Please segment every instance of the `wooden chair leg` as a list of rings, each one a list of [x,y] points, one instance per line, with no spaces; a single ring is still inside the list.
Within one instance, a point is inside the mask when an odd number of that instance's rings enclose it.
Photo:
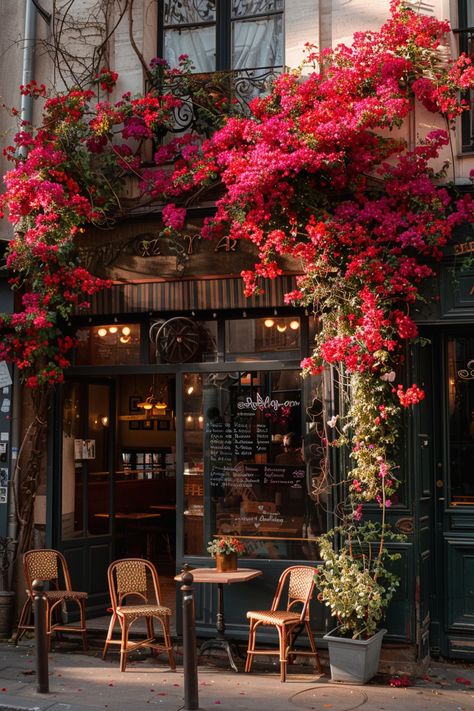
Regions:
[[[309,640],[311,649],[314,654],[316,662],[316,665],[318,673],[321,673],[321,665],[318,652],[316,646],[308,619],[305,623],[306,630]]]
[[[149,616],[145,618],[146,622],[147,636],[149,638],[154,639],[155,635],[154,636],[153,622],[153,618]],[[157,650],[153,647],[151,647],[151,655],[154,656],[157,654]]]
[[[287,631],[285,626],[277,626],[278,633],[279,637],[279,646],[280,668],[280,678],[281,682],[286,682],[287,652]]]
[[[176,665],[172,646],[169,623],[169,620],[170,619],[166,618],[162,621],[165,644],[168,654],[168,659],[170,667],[173,671],[176,671]]]
[[[105,660],[109,645],[113,635],[113,631],[116,622],[117,616],[114,611],[111,617],[107,634],[102,655],[102,659]]]
[[[126,667],[127,658],[128,640],[128,623],[125,619],[121,621],[122,631],[121,643],[120,654],[120,671],[125,673]]]
[[[88,651],[88,645],[86,625],[86,619],[85,600],[79,600],[80,617],[80,621],[82,632],[81,632],[83,647],[83,651]]]
[[[23,606],[21,611],[20,616],[17,627],[17,633],[15,641],[16,646],[22,638],[26,632],[26,627],[29,622],[31,625],[32,607],[32,602],[30,597],[28,596]]]
[[[249,633],[247,653],[246,661],[245,666],[245,672],[250,672],[252,664],[253,658],[253,651],[255,647],[255,620],[251,619],[249,623]]]

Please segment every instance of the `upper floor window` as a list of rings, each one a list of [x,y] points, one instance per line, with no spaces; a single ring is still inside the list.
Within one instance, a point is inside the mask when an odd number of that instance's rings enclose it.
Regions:
[[[217,71],[250,69],[279,68],[283,67],[283,20],[284,0],[179,0],[161,0],[161,14],[160,53],[172,67],[178,65],[180,55],[188,55],[197,71],[203,73]]]
[[[463,52],[470,56],[474,56],[474,0],[459,0],[458,11],[459,25],[458,23],[459,49],[460,53]],[[474,116],[473,112],[474,104],[474,91],[469,91],[465,98],[470,103],[471,111],[465,112],[462,117],[462,152],[468,152],[474,151]]]

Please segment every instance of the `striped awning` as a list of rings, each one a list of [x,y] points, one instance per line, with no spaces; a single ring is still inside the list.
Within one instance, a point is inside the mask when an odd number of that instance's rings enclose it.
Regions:
[[[91,298],[91,314],[124,314],[148,312],[231,309],[238,308],[260,308],[282,306],[284,302],[284,294],[295,289],[295,274],[280,276],[273,280],[263,280],[264,294],[245,298],[243,282],[240,277],[215,277],[166,281],[129,282],[122,284],[114,283],[111,288],[103,291]]]

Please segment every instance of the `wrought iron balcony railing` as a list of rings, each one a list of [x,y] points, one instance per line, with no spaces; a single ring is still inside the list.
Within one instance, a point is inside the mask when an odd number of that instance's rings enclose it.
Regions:
[[[180,97],[182,104],[175,109],[173,133],[180,133],[193,129],[204,135],[209,135],[221,124],[223,116],[234,115],[244,115],[248,113],[251,100],[258,96],[262,96],[267,93],[273,80],[281,73],[283,67],[262,67],[224,72],[215,72],[203,74],[194,74],[172,78],[168,78],[162,88]]]

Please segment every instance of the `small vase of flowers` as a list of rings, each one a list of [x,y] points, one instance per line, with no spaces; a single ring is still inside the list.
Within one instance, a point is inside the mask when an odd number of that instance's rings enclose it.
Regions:
[[[225,572],[237,570],[237,557],[243,554],[245,550],[244,544],[236,538],[232,537],[217,537],[208,542],[207,549],[211,556],[216,559],[216,568],[218,572]]]

